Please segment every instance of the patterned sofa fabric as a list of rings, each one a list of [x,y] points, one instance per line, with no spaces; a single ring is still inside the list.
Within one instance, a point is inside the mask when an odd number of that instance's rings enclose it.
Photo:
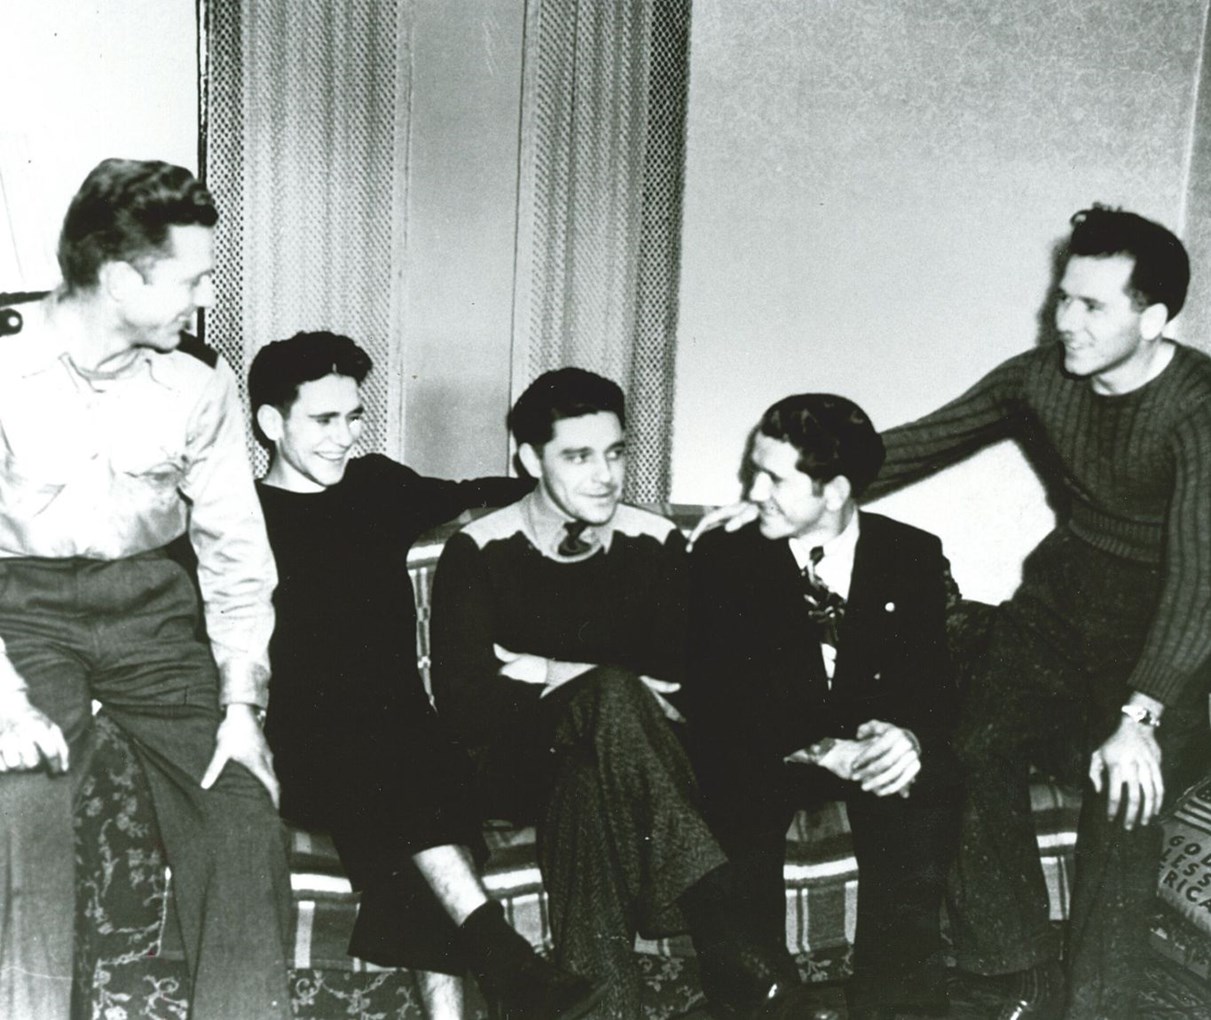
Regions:
[[[83,783],[77,818],[78,949],[77,980],[87,1014],[105,1020],[184,1015],[184,972],[169,886],[145,780],[126,738],[103,712],[97,717],[95,754]],[[416,1005],[413,984],[345,954],[358,903],[326,834],[288,829],[294,901],[292,936],[296,1016],[409,1016]],[[843,805],[833,804],[795,818],[789,831],[786,870],[786,941],[794,953],[817,962],[843,959],[854,930],[858,877]],[[492,853],[485,878],[489,891],[504,904],[511,923],[536,945],[549,948],[551,936],[545,898],[534,852],[534,831],[490,822],[485,831]],[[1053,920],[1066,918],[1077,800],[1057,787],[1040,782],[1032,789],[1040,850],[1050,888]],[[671,1010],[687,995],[681,984],[693,970],[688,939],[683,937],[655,942],[636,942],[655,996]],[[427,679],[429,588],[442,543],[462,522],[453,522],[417,543],[408,560],[418,604],[418,654],[423,676]],[[952,638],[964,659],[973,658],[986,624],[985,607],[967,602],[955,607]],[[687,529],[700,518],[701,507],[657,507]]]

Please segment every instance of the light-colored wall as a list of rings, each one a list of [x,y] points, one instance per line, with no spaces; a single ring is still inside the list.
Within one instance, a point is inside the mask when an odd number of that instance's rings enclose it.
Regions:
[[[696,0],[693,15],[674,458],[674,499],[725,502],[738,495],[736,472],[745,434],[770,402],[793,391],[830,390],[854,397],[882,428],[916,417],[958,393],[993,365],[1034,342],[1050,279],[1049,253],[1072,212],[1096,200],[1121,204],[1177,227],[1182,209],[1207,0],[1105,0],[1099,4],[1032,0],[996,5],[960,0],[887,4],[886,0]],[[885,502],[881,508],[941,533],[966,593],[994,600],[1013,590],[1022,555],[1050,525],[1038,485],[1013,447],[1000,447]]]
[[[66,205],[89,169],[108,156],[164,159],[196,170],[198,151],[198,84],[196,6],[194,0],[107,0],[106,4],[72,0],[7,1],[0,4],[0,186],[0,290],[45,289],[57,284],[58,273],[53,254]]]
[[[451,4],[443,0],[415,0],[410,49],[412,53],[403,337],[405,424],[403,459],[419,471],[450,478],[503,473],[509,460],[505,422],[509,399],[524,0],[478,0],[473,4]]]

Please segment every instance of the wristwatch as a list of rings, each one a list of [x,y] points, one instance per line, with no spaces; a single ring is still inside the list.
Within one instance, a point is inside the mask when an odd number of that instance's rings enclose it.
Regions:
[[[1128,703],[1121,707],[1121,714],[1140,724],[1153,728],[1159,727],[1161,720],[1159,715],[1143,705],[1139,704]]]

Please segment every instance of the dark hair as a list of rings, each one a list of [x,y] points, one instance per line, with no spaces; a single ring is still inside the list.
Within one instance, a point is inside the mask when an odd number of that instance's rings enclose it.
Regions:
[[[527,444],[539,448],[552,439],[555,421],[604,412],[614,413],[625,429],[625,400],[621,389],[615,382],[596,374],[576,367],[566,367],[544,373],[532,382],[516,401],[508,416],[507,424],[518,445]]]
[[[1066,249],[1069,256],[1107,257],[1121,254],[1135,261],[1127,288],[1140,310],[1158,302],[1166,306],[1169,319],[1175,318],[1184,305],[1190,278],[1190,267],[1188,253],[1180,240],[1169,229],[1136,214],[1094,203],[1091,208],[1079,211],[1071,217],[1072,233]]]
[[[865,412],[853,402],[841,396],[823,393],[808,393],[789,396],[777,402],[766,410],[757,428],[759,433],[773,439],[789,443],[799,452],[796,468],[820,484],[845,475],[856,499],[877,476],[885,457],[884,443]]]
[[[209,192],[188,170],[164,162],[106,159],[90,172],[71,201],[59,236],[58,259],[65,287],[69,293],[96,287],[100,266],[109,261],[127,261],[141,269],[152,260],[167,255],[168,230],[172,226],[215,226],[218,215]]]
[[[298,332],[290,338],[272,342],[262,347],[255,356],[249,371],[248,390],[257,438],[266,445],[270,445],[255,423],[256,413],[263,404],[273,406],[285,415],[298,397],[299,388],[304,384],[334,374],[353,378],[360,386],[373,366],[370,356],[349,337],[326,331]]]

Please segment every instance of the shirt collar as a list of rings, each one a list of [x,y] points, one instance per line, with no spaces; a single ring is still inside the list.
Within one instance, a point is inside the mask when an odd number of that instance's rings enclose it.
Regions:
[[[579,557],[569,558],[558,553],[557,548],[566,535],[565,525],[572,519],[556,508],[545,498],[540,484],[520,501],[524,531],[531,542],[544,556],[562,562],[575,562],[594,554],[601,548],[608,553],[614,530],[613,520],[601,525],[589,525],[582,533],[583,539],[595,547],[591,552]]]
[[[145,347],[132,348],[129,358],[116,370],[94,373],[83,371],[76,366],[69,353],[70,334],[65,330],[56,327],[48,313],[57,297],[53,294],[21,311],[25,319],[37,319],[35,328],[22,331],[29,338],[23,348],[17,371],[22,378],[39,374],[61,363],[73,379],[89,384],[133,376],[145,364],[150,378],[166,386],[166,381],[157,377],[155,351]]]
[[[790,548],[800,569],[804,569],[809,562],[811,549],[819,545],[824,549],[824,556],[817,569],[817,575],[821,581],[843,598],[848,598],[849,589],[858,539],[860,534],[860,512],[855,510],[848,524],[840,533],[823,543],[797,537],[789,539]]]

